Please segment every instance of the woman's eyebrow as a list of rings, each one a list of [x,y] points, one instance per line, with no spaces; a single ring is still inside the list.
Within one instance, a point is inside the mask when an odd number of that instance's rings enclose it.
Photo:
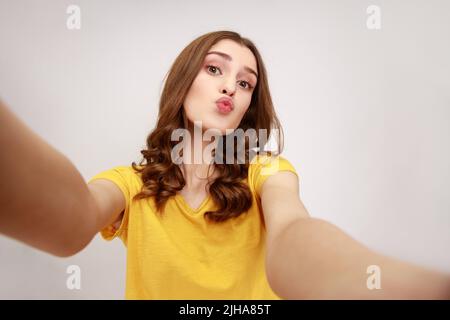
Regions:
[[[217,51],[211,51],[207,53],[207,55],[212,54],[216,54],[223,57],[224,58],[229,61],[232,61],[232,57],[225,53]],[[258,75],[254,70],[247,66],[244,66],[244,70],[253,74],[258,78]]]

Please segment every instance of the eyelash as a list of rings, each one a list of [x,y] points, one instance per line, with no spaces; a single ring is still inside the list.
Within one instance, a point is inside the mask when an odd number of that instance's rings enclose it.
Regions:
[[[250,90],[254,88],[249,82],[241,80],[243,81],[240,82],[244,82],[247,83],[248,87],[247,88],[243,88],[246,89]],[[206,68],[207,69],[209,70],[210,67],[217,68],[215,69],[222,70],[217,66],[211,65],[207,65]]]

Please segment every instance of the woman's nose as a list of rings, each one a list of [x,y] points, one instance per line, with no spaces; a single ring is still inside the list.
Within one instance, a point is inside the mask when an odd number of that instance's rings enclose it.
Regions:
[[[234,93],[236,89],[236,85],[234,81],[232,80],[226,80],[222,87],[222,93],[228,94],[229,95],[234,94]]]

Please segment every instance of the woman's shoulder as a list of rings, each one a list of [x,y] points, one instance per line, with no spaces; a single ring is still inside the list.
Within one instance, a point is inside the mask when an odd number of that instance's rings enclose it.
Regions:
[[[137,166],[120,164],[121,165],[114,165],[109,167],[109,168],[99,172],[89,179],[89,182],[93,180],[101,178],[103,179],[107,179],[115,181],[119,181],[124,184],[128,183],[132,181],[139,181],[140,179],[143,166]]]
[[[141,165],[135,165],[131,164],[127,165],[121,164],[123,165],[117,165],[111,168],[110,170],[113,171],[120,173],[121,173],[124,175],[132,177],[133,176],[140,176],[142,172],[145,168],[145,166]]]
[[[255,156],[250,165],[248,174],[249,184],[258,192],[266,179],[270,176],[280,171],[291,171],[298,175],[297,171],[290,161],[285,157],[278,154],[259,154]]]
[[[285,157],[279,154],[263,153],[259,153],[261,154],[256,154],[250,161],[250,168],[254,168],[276,164],[280,162],[289,162],[289,160]]]

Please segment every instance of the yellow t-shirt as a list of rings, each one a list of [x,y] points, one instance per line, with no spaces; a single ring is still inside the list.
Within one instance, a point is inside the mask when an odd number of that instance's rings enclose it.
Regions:
[[[252,205],[248,212],[219,224],[207,223],[202,215],[207,211],[218,209],[209,195],[196,210],[191,209],[180,194],[169,198],[162,216],[156,213],[153,197],[131,202],[132,197],[140,191],[142,186],[140,174],[136,173],[131,166],[118,166],[95,175],[89,181],[97,179],[107,179],[115,183],[122,191],[127,201],[121,225],[115,232],[112,226],[105,227],[100,233],[105,240],[111,240],[118,236],[127,248],[126,299],[204,299],[208,300],[223,299],[251,300],[256,299],[280,299],[271,289],[267,280],[265,270],[265,229],[259,194],[263,182],[271,175],[278,171],[287,170],[299,175],[289,161],[282,157],[256,156],[249,167],[247,182],[252,193]]]

